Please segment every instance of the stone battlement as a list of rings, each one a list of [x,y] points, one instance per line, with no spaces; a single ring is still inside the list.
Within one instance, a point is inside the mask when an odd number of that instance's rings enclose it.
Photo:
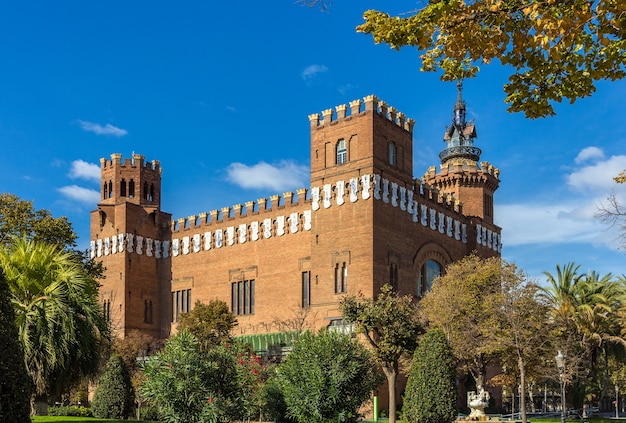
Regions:
[[[261,198],[254,201],[248,201],[242,204],[237,204],[208,212],[204,212],[184,218],[172,220],[171,225],[171,230],[174,233],[187,229],[199,228],[239,218],[273,212],[303,205],[307,201],[311,201],[307,197],[308,190],[304,188],[296,190],[296,197],[293,192],[286,192],[281,195],[273,195],[268,198]]]
[[[133,153],[131,158],[126,158],[122,163],[122,154],[116,153],[111,154],[111,161],[101,157],[100,161],[101,169],[105,170],[112,167],[119,166],[123,168],[128,167],[144,167],[149,170],[152,170],[161,172],[162,170],[160,167],[160,161],[154,160],[144,163],[145,157],[142,155]]]
[[[385,102],[379,99],[374,95],[370,95],[363,98],[363,100],[359,99],[350,102],[349,105],[344,104],[336,106],[334,111],[332,108],[322,111],[321,118],[319,113],[312,114],[308,116],[312,128],[318,128],[359,117],[364,116],[365,112],[372,111],[394,123],[401,128],[412,133],[415,122],[411,117],[407,119],[405,114],[390,106]],[[366,107],[362,109],[363,104]]]

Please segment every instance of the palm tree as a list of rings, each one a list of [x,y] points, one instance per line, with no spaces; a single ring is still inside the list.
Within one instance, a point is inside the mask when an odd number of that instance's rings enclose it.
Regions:
[[[80,264],[71,253],[64,252],[57,246],[21,239],[17,239],[10,249],[0,250],[0,267],[4,270],[11,293],[11,299],[15,309],[19,338],[24,350],[25,363],[34,385],[36,396],[58,394],[72,381],[79,377],[91,374],[97,369],[101,345],[108,337],[108,328],[98,301],[98,286],[95,280],[86,275]]]

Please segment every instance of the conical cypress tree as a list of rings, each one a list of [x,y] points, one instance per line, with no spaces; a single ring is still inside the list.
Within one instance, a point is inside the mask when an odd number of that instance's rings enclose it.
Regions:
[[[122,358],[115,353],[109,360],[96,388],[92,402],[92,411],[95,417],[114,419],[126,419],[132,412],[134,401],[134,393],[129,372]]]
[[[26,369],[23,351],[18,338],[18,331],[15,324],[15,312],[11,300],[11,294],[3,272],[0,268],[0,341],[2,345],[2,352],[0,356],[0,422],[30,423],[30,409],[31,381]]]
[[[454,357],[444,333],[438,329],[434,329],[427,332],[420,341],[414,355],[411,370],[407,382],[403,403],[404,418],[410,422],[431,423],[441,423],[452,422],[455,418],[457,413],[456,406],[456,378]]]

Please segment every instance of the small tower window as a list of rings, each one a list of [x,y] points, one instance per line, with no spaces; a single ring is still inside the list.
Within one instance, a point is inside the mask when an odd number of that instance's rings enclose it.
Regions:
[[[109,198],[108,197],[108,184],[105,182],[103,185],[103,199]]]
[[[124,179],[122,179],[120,185],[120,196],[122,197],[126,197],[126,193],[127,187],[126,180]]]
[[[109,181],[108,186],[109,193],[108,194],[108,198],[112,198],[113,196],[113,186],[112,181]]]
[[[134,197],[135,188],[135,184],[133,179],[130,179],[128,187],[129,189],[129,197],[132,198]]]
[[[397,151],[396,144],[392,141],[389,145],[389,164],[392,166],[397,166]]]
[[[337,143],[336,148],[337,157],[336,162],[337,165],[343,164],[347,162],[347,153],[346,142],[344,139],[340,139]]]
[[[144,182],[143,189],[143,199],[146,200],[148,199],[148,186],[147,182]]]
[[[151,184],[150,186],[149,197],[149,201],[152,202],[154,201],[154,184]]]

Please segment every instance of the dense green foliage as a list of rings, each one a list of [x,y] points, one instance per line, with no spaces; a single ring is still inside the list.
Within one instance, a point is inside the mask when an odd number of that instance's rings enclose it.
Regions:
[[[26,367],[30,375],[37,395],[58,394],[81,377],[93,374],[97,370],[101,349],[108,336],[108,326],[102,313],[98,298],[98,283],[86,273],[73,254],[62,251],[59,247],[22,238],[15,241],[10,248],[0,248],[0,267],[4,270],[11,293],[10,297],[15,310],[20,343],[23,347]]]
[[[123,360],[119,355],[113,354],[109,360],[102,375],[101,376],[92,401],[92,410],[95,417],[125,419],[131,415],[134,403],[134,393],[129,373]]]
[[[225,343],[207,350],[203,348],[198,340],[190,332],[182,331],[170,338],[162,351],[151,357],[144,366],[144,380],[140,389],[142,395],[149,404],[157,407],[164,422],[180,423],[211,422],[248,419],[259,411],[260,385],[259,378],[262,372],[260,365],[254,357],[250,357],[242,346],[237,343]]]
[[[83,406],[77,406],[74,405],[70,406],[50,406],[47,411],[49,416],[89,417],[93,417],[93,413],[91,409]]]
[[[382,287],[379,295],[374,299],[352,296],[345,297],[340,303],[340,307],[345,320],[356,325],[358,332],[364,335],[372,348],[377,359],[387,379],[390,400],[389,409],[389,422],[394,423],[396,419],[396,379],[399,369],[400,358],[406,353],[412,353],[415,349],[417,342],[417,338],[422,331],[422,325],[418,320],[415,305],[411,295],[400,296],[387,284]]]
[[[289,415],[300,423],[354,422],[359,418],[358,411],[361,406],[370,396],[372,391],[380,381],[376,370],[377,366],[371,353],[355,339],[348,335],[323,329],[316,335],[307,331],[299,337],[287,359],[278,367],[279,378]]]
[[[455,361],[452,351],[443,332],[439,329],[431,329],[423,336],[414,354],[412,364],[403,399],[403,414],[405,419],[410,422],[431,423],[443,423],[452,422],[457,414],[456,405],[457,397]]]
[[[10,298],[10,292],[3,273],[0,268],[0,340],[2,340],[2,357],[0,361],[0,422],[26,423],[30,421],[30,407],[29,403],[31,390],[30,379],[24,366],[24,354],[18,339],[18,333],[15,323],[15,314]]]
[[[193,334],[200,342],[205,350],[224,342],[232,341],[231,331],[237,324],[237,320],[224,301],[216,300],[212,300],[207,304],[197,301],[192,310],[181,315],[179,327],[180,330],[185,330]]]

